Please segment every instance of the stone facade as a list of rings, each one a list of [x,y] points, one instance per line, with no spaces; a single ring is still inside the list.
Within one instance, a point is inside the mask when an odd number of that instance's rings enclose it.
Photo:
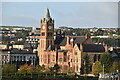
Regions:
[[[40,34],[41,34],[40,38],[39,53],[38,52],[39,58],[39,65],[43,65],[43,63],[46,67],[47,68],[52,67],[57,63],[61,68],[61,72],[65,72],[63,71],[70,69],[68,68],[72,68],[77,74],[80,74],[80,70],[82,63],[82,59],[84,55],[84,54],[88,54],[90,58],[91,68],[93,64],[93,63],[98,60],[99,60],[102,54],[106,52],[107,52],[107,46],[94,44],[90,38],[90,35],[88,34],[85,36],[63,36],[63,35],[59,33],[59,34],[60,35],[56,34],[56,37],[54,41],[54,34],[53,36],[54,30],[54,21],[50,16],[49,10],[47,8],[46,17],[41,20],[41,30]]]

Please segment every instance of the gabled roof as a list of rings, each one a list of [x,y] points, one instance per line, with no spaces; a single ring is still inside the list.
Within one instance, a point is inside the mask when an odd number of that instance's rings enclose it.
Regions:
[[[80,45],[82,44],[77,44],[77,45],[80,50]]]
[[[105,52],[105,49],[103,45],[95,44],[83,44],[83,52]]]

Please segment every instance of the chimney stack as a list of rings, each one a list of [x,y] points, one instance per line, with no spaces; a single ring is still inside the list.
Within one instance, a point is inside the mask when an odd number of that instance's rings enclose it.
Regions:
[[[70,44],[70,38],[71,37],[67,36],[67,40],[66,44]]]
[[[86,34],[86,39],[90,39],[91,38],[91,34],[89,33]]]

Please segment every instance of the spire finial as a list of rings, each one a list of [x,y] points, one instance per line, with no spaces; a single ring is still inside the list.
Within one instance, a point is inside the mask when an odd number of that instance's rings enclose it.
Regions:
[[[46,16],[45,17],[47,20],[50,19],[50,13],[48,7],[46,11]]]

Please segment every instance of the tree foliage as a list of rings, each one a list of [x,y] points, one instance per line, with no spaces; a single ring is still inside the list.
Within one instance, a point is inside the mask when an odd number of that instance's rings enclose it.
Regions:
[[[109,70],[110,73],[117,73],[117,70],[120,71],[120,61],[116,62],[116,61],[112,63],[112,65]]]
[[[56,73],[60,70],[60,66],[57,64],[55,64],[54,67],[50,67],[49,70],[52,72]]]
[[[96,61],[94,65],[93,66],[92,73],[98,74],[102,72],[102,68],[103,69],[100,61]]]
[[[88,54],[86,54],[83,56],[82,63],[81,72],[79,73],[83,74],[87,74],[90,73],[90,62]]]
[[[22,65],[18,71],[18,73],[24,73],[24,74],[28,73],[32,73],[34,69],[33,70],[33,65],[28,66],[28,64],[24,64],[23,67]]]
[[[39,66],[41,65],[37,65],[35,69],[35,73],[38,73],[45,72],[45,65]]]
[[[112,63],[111,58],[109,53],[105,53],[101,56],[103,57],[100,59],[102,65],[104,65],[104,69],[105,73],[108,73]]]
[[[15,73],[16,71],[16,65],[14,64],[4,64],[2,68],[2,73],[8,74],[11,73]]]

